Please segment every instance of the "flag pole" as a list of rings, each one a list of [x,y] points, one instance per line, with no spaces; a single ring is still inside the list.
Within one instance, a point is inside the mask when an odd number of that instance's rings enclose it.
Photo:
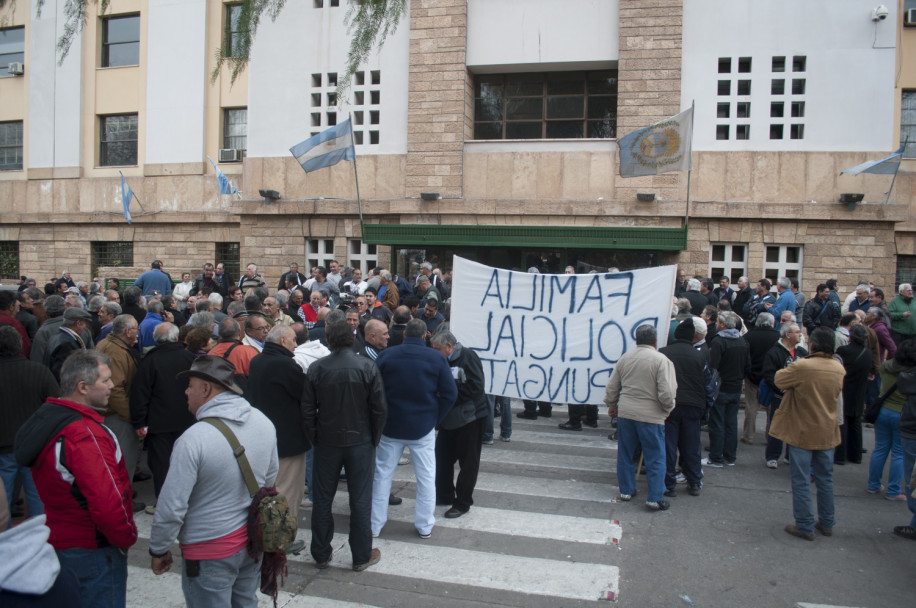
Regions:
[[[691,107],[691,138],[688,155],[690,153],[690,167],[688,171],[687,187],[686,206],[684,222],[685,231],[689,226],[690,198],[692,167],[692,142],[694,122],[695,100],[693,100]]]
[[[901,162],[898,162],[889,190],[887,192],[886,197],[885,204],[888,204],[890,195],[893,189],[896,178],[900,168]],[[901,161],[905,153],[908,142],[909,137],[907,134],[903,147],[903,154],[901,154]]]
[[[354,152],[354,159],[353,163],[356,188],[359,216],[361,233],[362,233],[363,219],[359,189],[358,179],[357,164],[355,152],[355,140],[352,127],[352,113],[348,113],[351,123],[350,127],[351,141],[351,146],[353,146]]]

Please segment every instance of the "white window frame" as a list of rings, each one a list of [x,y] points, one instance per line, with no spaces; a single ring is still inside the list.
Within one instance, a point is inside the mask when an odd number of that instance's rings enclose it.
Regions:
[[[364,278],[369,270],[378,266],[378,249],[377,245],[370,245],[363,242],[359,239],[348,239],[346,262],[348,266],[361,269]]]
[[[802,278],[804,251],[804,247],[800,244],[764,244],[763,265],[764,277],[768,278],[774,286],[778,278],[786,276],[797,279],[801,286]],[[778,262],[771,262],[767,261],[767,250],[770,248],[779,248]],[[798,249],[797,262],[787,262],[788,252],[790,248]],[[775,279],[773,271],[775,271]]]
[[[710,243],[709,258],[709,276],[716,285],[723,275],[729,277],[731,283],[735,283],[738,277],[747,275],[748,253],[748,243]],[[724,260],[713,260],[714,247],[724,247]],[[734,249],[740,247],[743,251],[743,260],[739,263],[732,260]],[[740,269],[736,276],[735,269]],[[715,267],[716,271],[712,271]]]

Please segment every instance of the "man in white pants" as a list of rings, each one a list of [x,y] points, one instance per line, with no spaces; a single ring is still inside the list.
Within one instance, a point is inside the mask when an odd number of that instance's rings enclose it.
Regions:
[[[373,537],[378,536],[386,522],[392,478],[404,448],[409,447],[414,471],[417,478],[417,493],[415,515],[415,526],[420,538],[429,538],[435,521],[435,427],[445,417],[457,398],[457,387],[446,358],[425,345],[426,323],[415,318],[406,325],[403,344],[382,350],[376,360],[383,378],[388,406],[388,416],[376,453],[376,467],[373,485],[371,528]]]

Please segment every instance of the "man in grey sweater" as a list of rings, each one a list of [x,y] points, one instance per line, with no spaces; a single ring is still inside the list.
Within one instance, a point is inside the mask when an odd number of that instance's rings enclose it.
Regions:
[[[176,538],[180,543],[183,558],[182,585],[188,605],[258,606],[257,592],[260,576],[260,560],[252,560],[247,554],[247,519],[251,497],[230,445],[227,440],[216,427],[201,421],[206,418],[219,418],[231,429],[243,447],[258,486],[274,486],[278,470],[276,431],[270,420],[241,397],[242,391],[234,381],[235,368],[227,361],[219,357],[204,355],[195,360],[189,370],[178,374],[179,379],[188,378],[188,409],[199,421],[183,433],[174,446],[169,471],[158,499],[149,542],[153,573],[158,575],[168,571],[172,562],[170,548]]]

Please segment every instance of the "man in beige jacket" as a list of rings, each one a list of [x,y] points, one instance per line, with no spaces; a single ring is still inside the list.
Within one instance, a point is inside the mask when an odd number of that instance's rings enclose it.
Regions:
[[[637,444],[641,444],[647,473],[648,491],[646,506],[651,510],[667,510],[670,505],[664,498],[665,489],[666,453],[664,422],[675,405],[677,386],[674,366],[668,358],[657,351],[657,331],[652,325],[642,325],[635,330],[636,348],[625,353],[619,360],[608,381],[605,399],[609,416],[618,416],[618,449],[617,470],[621,501],[629,501],[636,495],[635,472],[633,457]]]
[[[790,462],[795,524],[786,526],[785,532],[813,542],[815,529],[825,536],[830,536],[835,522],[833,479],[833,462],[834,448],[842,442],[839,427],[841,416],[838,401],[842,388],[845,371],[843,365],[833,359],[835,340],[833,330],[818,326],[809,337],[811,356],[797,360],[775,374],[775,385],[785,393],[779,408],[774,414],[768,434],[787,444]],[[817,520],[811,501],[811,474],[817,486]]]

